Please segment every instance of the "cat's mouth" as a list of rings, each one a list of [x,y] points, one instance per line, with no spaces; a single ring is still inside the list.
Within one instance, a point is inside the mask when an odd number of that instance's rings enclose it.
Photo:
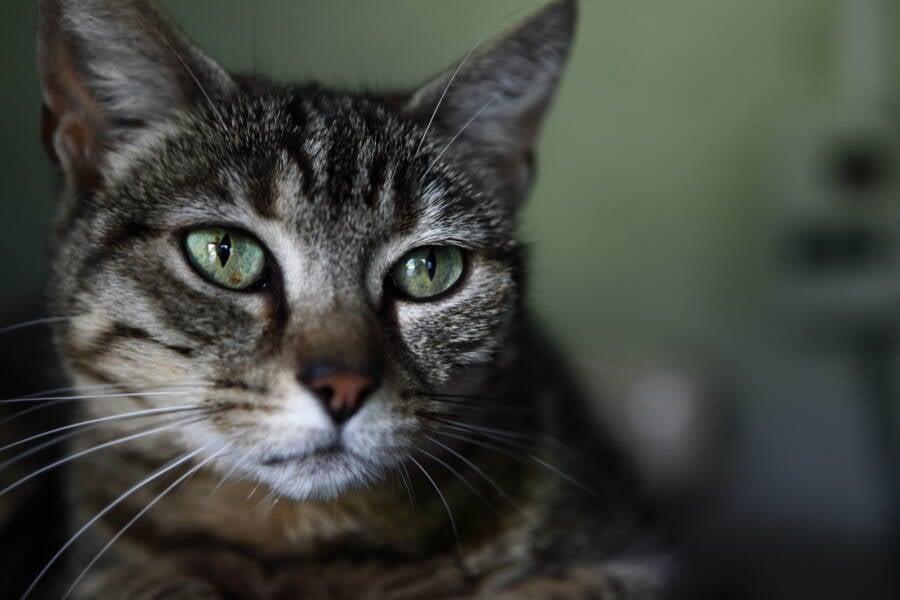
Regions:
[[[276,494],[296,500],[317,499],[323,500],[332,499],[349,489],[360,487],[383,472],[384,465],[355,451],[340,440],[330,440],[317,445],[300,447],[294,446],[283,449],[276,449],[256,458],[253,464],[248,466],[260,482],[266,483]]]
[[[335,441],[322,447],[311,450],[274,454],[264,457],[261,461],[262,466],[275,466],[287,463],[305,460],[312,458],[329,458],[345,454],[350,454],[341,442]]]

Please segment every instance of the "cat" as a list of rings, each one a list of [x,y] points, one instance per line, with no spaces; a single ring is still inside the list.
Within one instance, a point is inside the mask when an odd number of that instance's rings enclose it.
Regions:
[[[663,597],[668,569],[637,485],[614,448],[590,420],[587,401],[530,317],[526,302],[526,251],[514,233],[517,213],[533,182],[535,141],[570,52],[576,21],[575,0],[554,0],[500,39],[411,91],[361,94],[310,84],[288,85],[229,73],[190,42],[154,2],[147,0],[41,0],[38,59],[43,96],[42,141],[61,176],[50,291],[56,347],[76,394],[94,397],[79,401],[66,470],[67,536],[25,593],[92,598],[593,598],[625,600]]]

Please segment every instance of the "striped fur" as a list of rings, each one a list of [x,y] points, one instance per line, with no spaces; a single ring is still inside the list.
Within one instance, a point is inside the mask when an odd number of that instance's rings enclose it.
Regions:
[[[44,142],[63,175],[52,286],[55,312],[74,317],[57,328],[58,344],[69,374],[77,384],[115,383],[134,393],[164,385],[193,385],[189,399],[205,411],[177,428],[84,459],[71,472],[74,521],[90,518],[151,469],[186,453],[209,448],[194,461],[214,456],[183,488],[135,523],[76,590],[84,598],[502,597],[656,598],[660,570],[621,555],[646,537],[639,505],[612,452],[581,416],[578,393],[530,326],[524,306],[524,250],[514,234],[516,210],[529,189],[535,138],[566,59],[574,28],[574,1],[557,0],[488,49],[475,54],[452,82],[455,67],[412,92],[382,95],[341,92],[314,85],[288,86],[230,75],[189,43],[156,5],[142,0],[43,0],[40,61],[45,103]],[[224,290],[198,276],[183,253],[182,238],[190,228],[216,225],[241,229],[263,243],[269,260],[266,287],[245,291]],[[408,250],[434,244],[457,246],[465,251],[465,274],[454,290],[430,302],[407,301],[390,284],[389,270]],[[339,428],[298,377],[305,367],[322,360],[376,370],[381,383],[359,412]],[[106,514],[89,535],[112,535],[169,483],[161,478]],[[83,407],[86,419],[183,404],[186,399],[146,395]],[[80,450],[131,431],[126,424],[86,433],[75,445]],[[489,516],[454,470],[484,476],[475,491],[500,509]],[[392,490],[391,477],[403,475],[419,502],[415,512]],[[258,486],[271,510],[252,511],[245,500]],[[509,430],[525,438],[484,435],[466,427]],[[577,458],[557,451],[546,435],[564,438]],[[216,488],[223,475],[238,483]],[[431,473],[415,471],[425,461]]]

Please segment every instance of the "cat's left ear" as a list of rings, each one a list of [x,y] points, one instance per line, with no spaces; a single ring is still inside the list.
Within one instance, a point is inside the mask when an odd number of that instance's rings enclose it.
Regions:
[[[42,139],[48,153],[79,186],[95,181],[104,154],[145,127],[165,120],[177,111],[212,102],[233,92],[237,87],[224,69],[196,48],[163,12],[155,0],[41,0],[38,40],[38,60],[43,96]]]
[[[423,123],[431,123],[431,130],[439,131],[444,145],[451,141],[450,152],[463,152],[467,158],[486,162],[500,173],[505,187],[516,202],[524,198],[530,185],[533,153],[544,115],[556,89],[574,37],[576,6],[575,0],[556,0],[485,49],[472,55],[459,66],[452,67],[414,92],[405,106],[404,112]]]

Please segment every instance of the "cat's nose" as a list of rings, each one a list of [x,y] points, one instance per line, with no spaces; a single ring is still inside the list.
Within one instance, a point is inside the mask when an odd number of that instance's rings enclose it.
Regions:
[[[300,380],[322,403],[328,413],[336,424],[342,424],[351,418],[362,406],[366,400],[377,388],[379,383],[376,377],[364,372],[341,369],[326,365],[317,365],[301,374]]]

